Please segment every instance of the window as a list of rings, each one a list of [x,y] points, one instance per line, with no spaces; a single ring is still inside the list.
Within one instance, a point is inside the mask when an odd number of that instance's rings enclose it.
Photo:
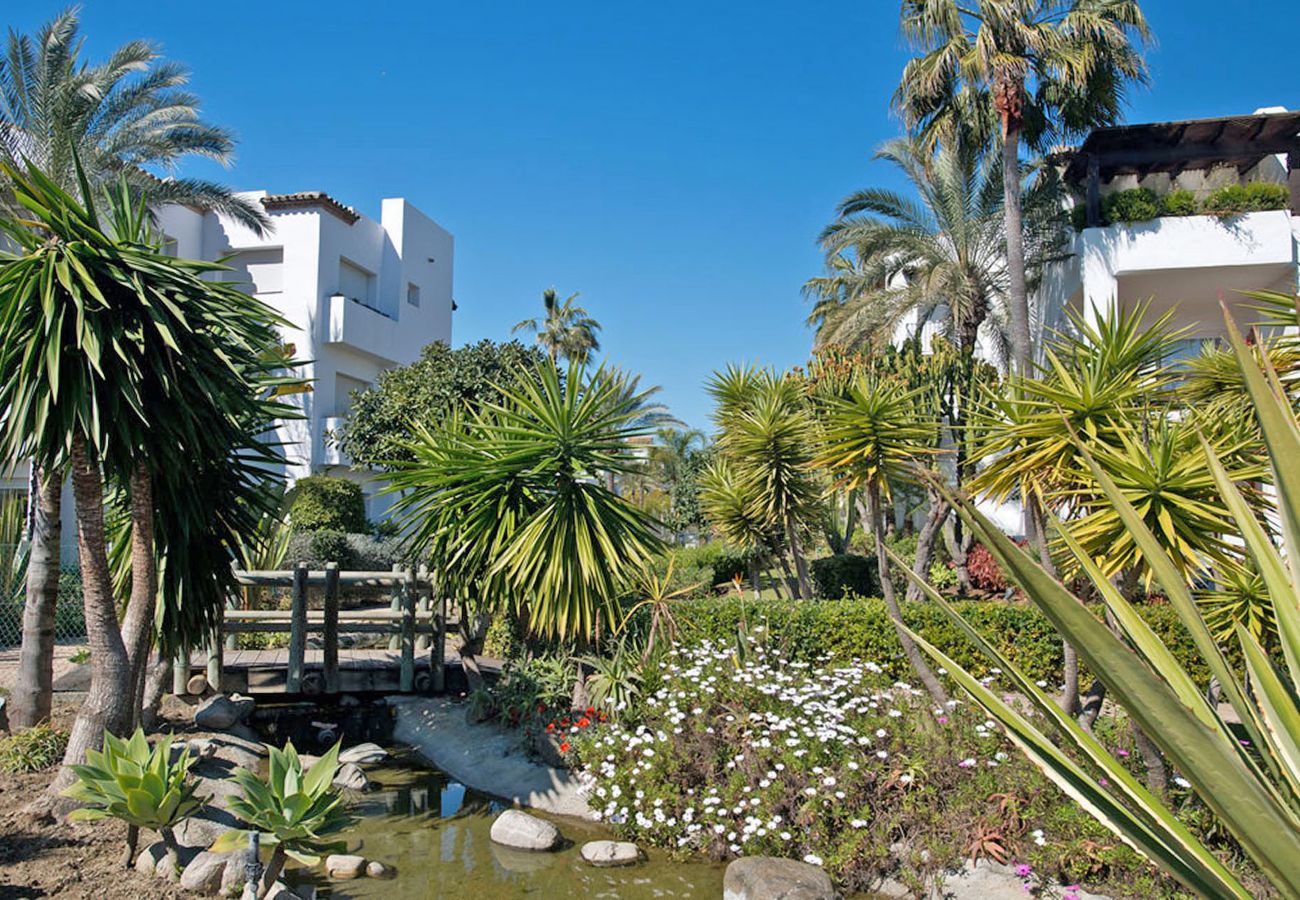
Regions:
[[[373,307],[374,299],[374,285],[375,279],[373,274],[346,259],[340,259],[338,291],[348,298]]]
[[[408,304],[415,307],[420,307],[420,291],[419,286],[408,282],[406,299]]]

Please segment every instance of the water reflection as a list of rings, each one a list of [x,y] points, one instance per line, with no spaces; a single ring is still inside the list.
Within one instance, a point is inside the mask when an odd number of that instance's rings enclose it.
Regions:
[[[362,797],[352,808],[363,819],[349,840],[349,850],[382,862],[396,873],[392,879],[330,883],[319,877],[300,877],[298,883],[315,882],[322,897],[400,899],[455,897],[459,900],[495,900],[499,898],[619,898],[623,900],[650,898],[715,898],[721,895],[722,867],[704,862],[673,862],[654,852],[647,863],[624,869],[595,869],[582,862],[577,850],[582,842],[611,836],[598,826],[570,819],[554,819],[570,844],[556,853],[528,853],[492,844],[489,835],[492,819],[503,807],[499,802],[460,784],[408,757],[399,757],[369,774],[379,789]]]

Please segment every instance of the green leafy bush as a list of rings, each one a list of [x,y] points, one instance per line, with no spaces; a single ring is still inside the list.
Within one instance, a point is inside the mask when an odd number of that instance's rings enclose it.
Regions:
[[[1289,202],[1289,190],[1285,185],[1262,182],[1252,182],[1244,185],[1234,184],[1225,186],[1215,191],[1207,197],[1202,205],[1202,210],[1208,214],[1229,215],[1257,211],[1285,209]]]
[[[242,794],[228,800],[230,810],[252,828],[224,832],[210,848],[215,852],[230,852],[247,846],[249,830],[258,830],[262,848],[272,848],[272,854],[263,876],[264,889],[273,884],[288,858],[307,866],[318,865],[323,854],[340,850],[345,844],[326,840],[352,825],[355,819],[345,811],[342,793],[332,785],[339,768],[338,757],[341,744],[336,744],[305,772],[293,744],[289,742],[281,749],[266,744],[269,756],[267,776],[265,782],[247,769],[237,768],[232,775]]]
[[[850,553],[833,555],[813,560],[811,564],[811,571],[818,596],[824,598],[840,598],[847,594],[861,596],[872,596],[881,593],[876,559]]]
[[[367,533],[369,529],[361,487],[356,482],[343,478],[320,475],[314,475],[300,479],[288,494],[288,519],[295,532],[311,532],[324,530],[347,533]]]
[[[1162,207],[1159,196],[1149,188],[1134,188],[1116,192],[1108,195],[1102,199],[1102,216],[1107,223],[1138,223],[1153,220],[1161,215]]]
[[[1199,205],[1193,192],[1185,190],[1172,190],[1161,199],[1162,215],[1178,217],[1196,215],[1199,211]]]
[[[0,738],[0,772],[19,773],[45,770],[57,765],[63,757],[68,741],[67,733],[50,727],[46,722],[34,727]]]
[[[138,727],[130,739],[124,740],[105,731],[102,751],[87,750],[85,764],[71,766],[79,780],[63,791],[64,795],[86,805],[68,816],[73,821],[92,821],[112,817],[128,823],[126,858],[134,855],[136,837],[140,828],[157,831],[173,855],[179,851],[172,829],[201,808],[203,801],[194,795],[198,785],[188,777],[191,760],[187,745],[173,761],[171,750],[173,738],[169,734],[151,747]]]
[[[958,584],[958,579],[956,571],[948,562],[936,561],[931,565],[927,581],[937,590],[943,591],[955,588]]]
[[[813,662],[829,653],[834,661],[871,660],[885,668],[892,677],[904,679],[912,677],[882,600],[856,598],[810,602],[729,597],[683,601],[679,609],[683,644],[706,639],[729,646],[735,642],[739,628],[764,628],[769,642],[792,660]],[[1022,603],[966,600],[951,604],[984,636],[1034,678],[1058,686],[1063,666],[1061,639],[1049,622],[1036,608]],[[946,650],[959,663],[980,677],[989,674],[990,663],[957,629],[936,605],[926,602],[902,602],[903,619],[926,640]],[[1148,602],[1137,606],[1142,616],[1199,683],[1208,683],[1209,672],[1171,606]],[[1229,655],[1237,666],[1241,659]]]
[[[404,557],[401,540],[394,538],[375,538],[368,534],[339,532],[334,530],[320,530],[294,534],[288,541],[285,558],[288,565],[293,566],[305,561],[310,568],[323,568],[327,562],[337,562],[342,570],[388,571],[393,564],[402,562]]]

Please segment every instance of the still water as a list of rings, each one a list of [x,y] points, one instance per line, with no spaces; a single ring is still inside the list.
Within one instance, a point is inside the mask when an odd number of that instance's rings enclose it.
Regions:
[[[367,769],[376,789],[352,806],[361,821],[349,835],[349,850],[395,870],[395,878],[334,882],[290,872],[290,883],[315,882],[320,897],[401,900],[445,897],[460,900],[492,900],[514,898],[617,898],[621,900],[647,900],[651,898],[717,898],[721,895],[724,866],[703,861],[676,862],[653,850],[648,860],[628,868],[597,869],[585,864],[577,851],[583,842],[612,836],[598,825],[564,818],[552,818],[568,842],[559,852],[537,853],[513,850],[493,844],[489,837],[491,822],[503,807],[497,800],[469,789],[408,755],[398,754],[384,766]]]

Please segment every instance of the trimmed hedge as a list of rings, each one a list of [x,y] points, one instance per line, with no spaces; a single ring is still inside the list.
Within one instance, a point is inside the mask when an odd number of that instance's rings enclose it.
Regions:
[[[756,600],[733,597],[684,601],[676,608],[676,617],[683,630],[681,640],[686,643],[706,639],[731,644],[743,622],[750,631],[763,626],[767,639],[791,660],[810,662],[829,655],[833,661],[846,662],[854,658],[876,663],[901,680],[910,674],[882,600],[858,598],[804,602],[781,600]],[[1063,662],[1060,636],[1037,609],[1027,604],[980,601],[957,601],[952,604],[972,626],[1032,678],[1046,680],[1053,690],[1060,684]],[[954,626],[937,606],[927,602],[901,603],[906,623],[977,677],[987,675],[992,665]],[[1171,606],[1160,604],[1145,604],[1138,607],[1142,615],[1199,684],[1208,684],[1209,673]],[[1089,677],[1085,672],[1083,685],[1086,689]]]
[[[847,552],[813,560],[811,564],[811,572],[816,586],[817,596],[824,598],[840,598],[846,595],[871,596],[880,593],[880,586],[877,559]]]
[[[348,479],[321,475],[313,475],[298,480],[288,495],[288,519],[294,532],[332,531],[350,533],[364,533],[370,530],[366,516],[364,498],[360,485]]]

